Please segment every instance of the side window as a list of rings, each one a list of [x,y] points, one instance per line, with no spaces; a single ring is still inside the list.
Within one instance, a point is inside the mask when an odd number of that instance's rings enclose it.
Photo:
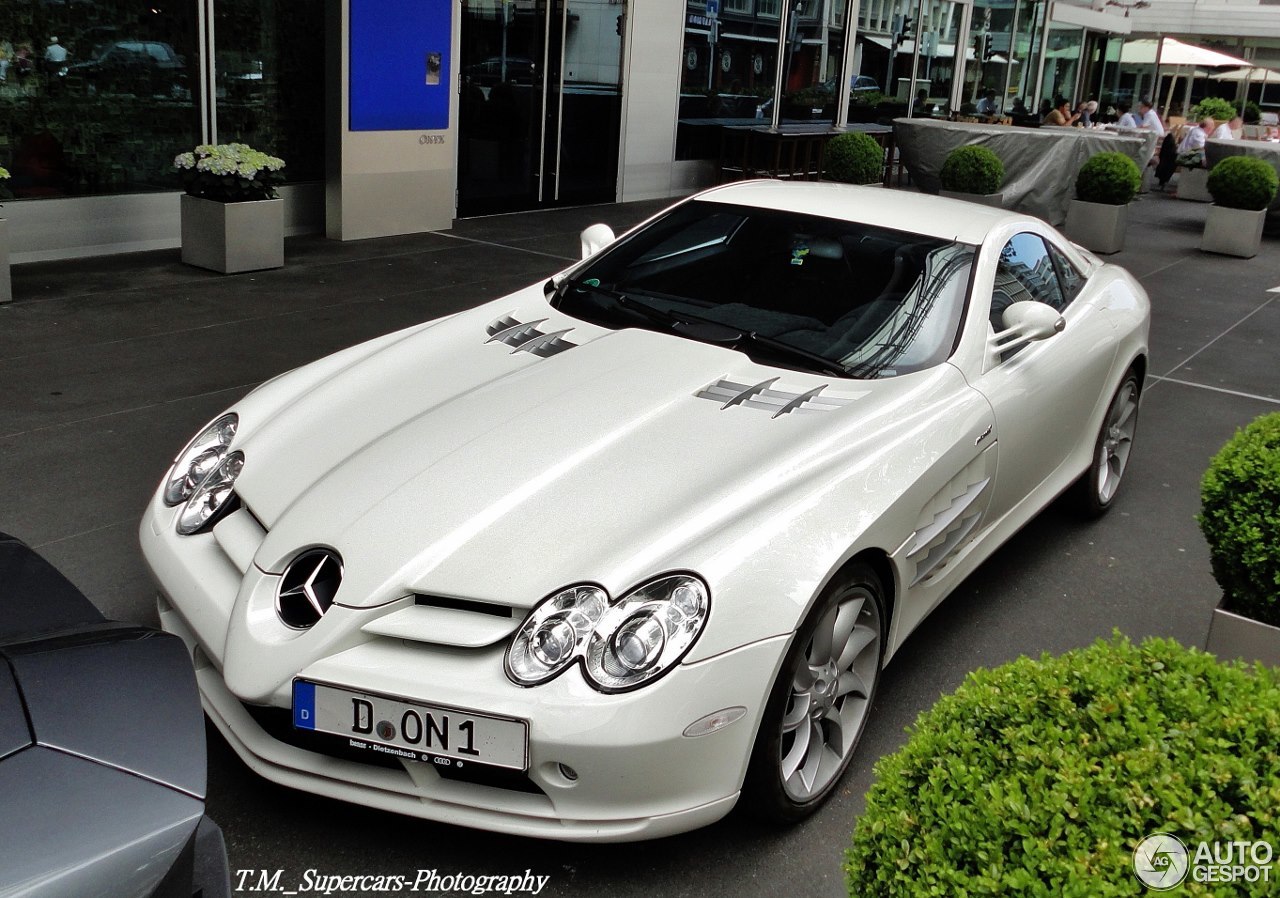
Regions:
[[[1060,278],[1064,301],[1064,307],[1075,299],[1085,283],[1085,279],[1060,250],[1050,244],[1049,249],[1054,261]]]
[[[1040,301],[1060,310],[1065,307],[1067,301],[1046,244],[1039,236],[1027,232],[1013,236],[1001,251],[994,282],[990,319],[993,329],[998,332],[1004,328],[1002,317],[1005,308],[1015,302],[1029,300]]]

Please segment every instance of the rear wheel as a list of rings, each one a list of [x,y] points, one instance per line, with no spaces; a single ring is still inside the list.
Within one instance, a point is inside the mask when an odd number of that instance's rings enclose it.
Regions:
[[[1139,409],[1140,385],[1137,374],[1130,369],[1113,397],[1096,440],[1090,468],[1076,485],[1077,504],[1087,517],[1098,517],[1109,509],[1119,489],[1127,467],[1135,436]]]
[[[872,567],[857,563],[823,594],[800,627],[771,692],[752,755],[744,791],[744,802],[758,815],[777,822],[797,821],[809,815],[823,802],[847,768],[866,723],[878,683],[883,656],[886,621],[882,586]]]

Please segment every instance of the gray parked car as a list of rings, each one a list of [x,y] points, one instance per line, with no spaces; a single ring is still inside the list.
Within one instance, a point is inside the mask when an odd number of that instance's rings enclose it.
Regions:
[[[58,570],[21,542],[0,532],[0,808],[0,898],[86,896],[109,898],[223,898],[230,893],[225,849],[220,829],[205,814],[206,761],[203,722],[190,657],[180,639],[153,629],[107,620]]]

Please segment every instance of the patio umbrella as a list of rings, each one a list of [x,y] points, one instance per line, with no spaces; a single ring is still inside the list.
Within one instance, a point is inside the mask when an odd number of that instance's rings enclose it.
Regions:
[[[1210,49],[1186,43],[1167,36],[1160,47],[1155,39],[1126,41],[1122,49],[1120,63],[1151,64],[1156,62],[1158,48],[1160,64],[1178,67],[1248,67],[1252,65],[1249,61]]]

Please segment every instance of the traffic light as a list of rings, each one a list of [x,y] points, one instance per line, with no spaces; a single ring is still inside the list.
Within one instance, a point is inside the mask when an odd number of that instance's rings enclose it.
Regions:
[[[901,39],[908,39],[913,37],[914,19],[910,16],[904,16],[903,19],[901,31]]]

